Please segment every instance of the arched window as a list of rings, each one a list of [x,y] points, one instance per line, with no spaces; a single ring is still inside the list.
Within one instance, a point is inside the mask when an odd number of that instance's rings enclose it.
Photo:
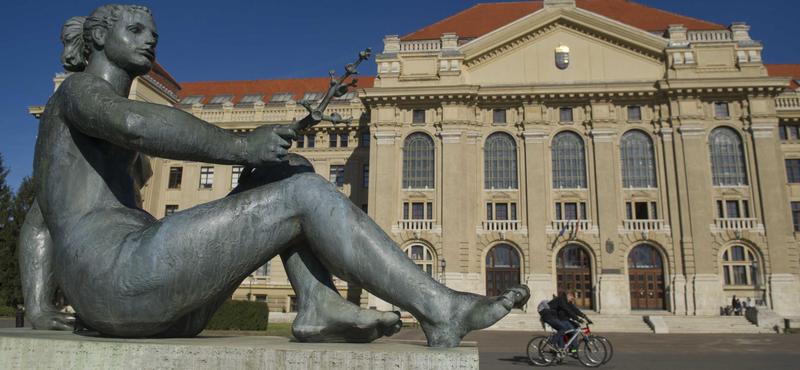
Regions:
[[[650,245],[644,244],[636,247],[631,251],[628,257],[628,262],[629,268],[644,269],[651,269],[653,268],[662,269],[662,260],[660,255],[656,249]]]
[[[626,132],[622,137],[620,146],[622,171],[623,188],[652,188],[656,187],[655,164],[652,140],[644,133],[637,130],[634,130]]]
[[[552,144],[553,188],[586,188],[585,157],[583,140],[576,134],[572,132],[567,131],[557,134],[554,138]]]
[[[732,129],[725,127],[720,127],[712,131],[709,138],[713,184],[716,186],[728,186],[747,185],[748,182],[747,177],[743,146],[740,136]]]
[[[410,259],[422,270],[431,276],[433,276],[435,263],[434,259],[433,254],[430,249],[426,246],[422,244],[412,244],[406,248],[405,252]]]
[[[488,137],[485,144],[484,155],[484,167],[485,189],[514,189],[518,188],[517,172],[517,157],[516,144],[514,140],[510,135],[503,133],[495,133]]]
[[[735,245],[728,248],[723,254],[722,259],[722,263],[725,285],[742,286],[755,286],[759,285],[759,276],[760,266],[757,258],[757,254],[750,248],[742,245]]]
[[[422,189],[434,187],[434,144],[432,139],[427,135],[423,133],[414,133],[407,137],[404,144],[403,165],[403,188]]]

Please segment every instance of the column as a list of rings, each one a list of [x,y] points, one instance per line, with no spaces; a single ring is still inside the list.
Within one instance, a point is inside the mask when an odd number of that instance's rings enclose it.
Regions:
[[[532,268],[524,278],[531,291],[530,307],[545,299],[550,299],[556,290],[553,267],[555,263],[546,257],[551,253],[547,242],[548,238],[545,232],[546,226],[549,222],[547,209],[551,206],[546,195],[549,190],[548,181],[550,177],[546,172],[545,159],[549,157],[547,153],[548,147],[546,142],[548,131],[541,129],[533,129],[529,128],[523,132],[524,144],[524,175],[526,179],[525,197],[527,201],[525,207],[528,233],[529,253],[532,259],[529,264]]]

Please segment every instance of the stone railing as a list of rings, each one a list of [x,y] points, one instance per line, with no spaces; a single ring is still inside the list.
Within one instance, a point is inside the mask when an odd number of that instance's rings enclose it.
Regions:
[[[201,106],[192,107],[189,111],[204,121],[217,123],[222,122],[285,122],[305,117],[308,113],[303,107],[293,104],[276,107],[272,106],[258,105],[246,107],[239,107],[230,105],[216,108],[204,108]],[[325,111],[326,116],[336,112],[344,118],[353,118],[355,124],[364,110],[361,106],[348,102],[345,104],[331,104]]]
[[[778,97],[776,100],[776,110],[800,110],[800,96],[793,96],[791,97]]]
[[[626,231],[665,231],[666,226],[663,220],[623,220],[623,229]]]
[[[505,232],[512,231],[520,231],[520,220],[496,220],[494,221],[482,221],[482,229],[487,232],[496,231],[501,231]]]
[[[434,226],[434,220],[399,220],[397,226],[400,230],[413,231],[422,231],[433,230]]]
[[[400,43],[400,52],[430,52],[437,51],[441,50],[441,40],[418,40],[416,41],[404,41]]]
[[[746,230],[757,229],[761,226],[758,223],[756,218],[718,218],[714,220],[714,227],[719,230]]]
[[[552,220],[550,227],[552,232],[559,233],[563,230],[567,232],[588,231],[593,229],[593,226],[591,220]]]
[[[733,37],[732,33],[728,30],[706,30],[704,31],[689,31],[687,36],[689,41],[694,43],[707,42],[728,42],[733,41]]]

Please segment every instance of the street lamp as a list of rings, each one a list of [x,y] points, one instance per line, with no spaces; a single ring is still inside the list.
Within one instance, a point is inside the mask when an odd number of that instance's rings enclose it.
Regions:
[[[441,276],[441,280],[442,284],[445,284],[445,277],[446,265],[446,261],[443,257],[440,261]]]

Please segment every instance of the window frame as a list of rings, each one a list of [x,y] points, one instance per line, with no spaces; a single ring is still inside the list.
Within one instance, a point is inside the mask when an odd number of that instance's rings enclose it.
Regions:
[[[208,189],[213,189],[215,169],[214,166],[201,166],[200,169],[199,189],[205,190]]]

